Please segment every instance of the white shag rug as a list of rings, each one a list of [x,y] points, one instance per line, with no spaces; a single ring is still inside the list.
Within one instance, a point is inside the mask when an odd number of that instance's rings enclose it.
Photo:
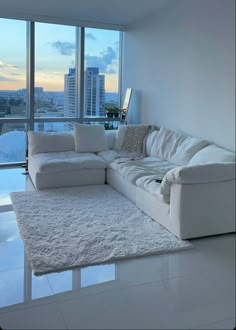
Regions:
[[[24,242],[26,254],[35,275],[42,275],[48,273],[62,271],[76,267],[87,266],[116,260],[179,250],[191,247],[190,242],[180,240],[146,215],[127,199],[108,185],[98,185],[42,190],[44,191],[16,192],[11,193],[11,198],[22,238]]]

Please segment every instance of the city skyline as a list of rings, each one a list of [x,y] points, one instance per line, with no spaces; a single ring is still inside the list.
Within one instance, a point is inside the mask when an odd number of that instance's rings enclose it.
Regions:
[[[39,23],[35,23],[35,86],[43,86],[45,91],[64,91],[64,75],[67,71],[69,67],[75,66],[75,27],[71,26],[64,26],[55,24]],[[22,21],[7,19],[0,19],[0,39],[3,40],[0,52],[0,90],[16,90],[26,88],[26,22]],[[95,66],[99,68],[100,72],[106,76],[106,83],[105,88],[107,92],[118,92],[118,86],[119,47],[119,32],[115,31],[86,28],[85,33],[85,68],[89,66]],[[8,39],[4,38],[4,31],[7,31]]]

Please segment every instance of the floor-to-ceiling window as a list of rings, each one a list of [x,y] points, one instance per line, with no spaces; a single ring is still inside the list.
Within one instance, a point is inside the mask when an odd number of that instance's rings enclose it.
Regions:
[[[75,90],[75,69],[76,35],[76,29],[75,27],[52,24],[39,23],[35,23],[35,78],[34,109],[35,117],[65,117],[70,115],[72,117],[76,117]]]
[[[87,28],[85,30],[85,55],[84,59],[85,67],[84,83],[85,88],[84,107],[84,116],[87,117],[97,116],[104,117],[106,114],[104,109],[104,105],[111,102],[118,105],[119,101],[119,61],[120,53],[119,32],[115,31],[104,30]]]
[[[27,105],[25,92],[27,83],[26,78],[27,74],[26,69],[27,65],[26,46],[26,39],[27,23],[23,21],[4,19],[0,19],[0,41],[1,45],[0,50],[0,163],[24,161],[25,157],[26,141],[26,129],[27,129],[25,121],[27,116]]]
[[[0,53],[0,164],[21,162],[25,160],[27,144],[26,130],[47,131],[57,131],[72,130],[74,123],[94,123],[107,124],[116,126],[116,119],[106,119],[105,105],[109,102],[119,106],[120,99],[119,95],[120,73],[120,40],[121,32],[117,31],[94,28],[88,28],[64,25],[24,21],[0,18],[0,40],[1,44]]]

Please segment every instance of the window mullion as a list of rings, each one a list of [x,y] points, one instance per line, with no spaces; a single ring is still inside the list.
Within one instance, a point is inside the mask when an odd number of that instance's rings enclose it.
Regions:
[[[77,51],[78,57],[77,61],[78,75],[77,74],[78,80],[78,86],[77,90],[79,94],[78,101],[79,99],[78,106],[78,115],[79,121],[83,118],[84,114],[84,54],[85,48],[84,44],[85,40],[85,31],[84,27],[80,27],[82,28],[77,28]]]
[[[80,115],[80,88],[79,90],[80,82],[80,50],[81,30],[80,32],[81,28],[80,27],[76,27],[76,48],[75,67],[76,76],[75,85],[75,116],[77,119]]]
[[[28,22],[27,29],[27,115],[29,119],[29,130],[33,130],[34,128],[34,91],[35,69],[35,27],[34,22]]]
[[[119,102],[119,106],[123,105],[122,104],[122,86],[123,68],[123,49],[124,37],[124,33],[122,32],[120,32],[119,49],[119,73],[118,80],[119,78],[118,84]]]

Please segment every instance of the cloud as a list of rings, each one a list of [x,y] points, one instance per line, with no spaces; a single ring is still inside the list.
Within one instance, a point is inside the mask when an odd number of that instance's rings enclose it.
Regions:
[[[18,73],[11,73],[10,75],[16,76],[20,76],[22,74]]]
[[[0,81],[15,81],[15,80],[2,76],[0,76]]]
[[[39,72],[39,75],[46,77],[56,77],[56,75],[54,72],[53,74],[47,73]]]
[[[91,33],[86,33],[85,35],[85,39],[86,38],[93,40],[96,40],[96,37]]]
[[[102,53],[101,51],[99,56],[89,55],[87,54],[85,57],[87,67],[98,67],[101,72],[104,73],[116,73],[116,71],[114,67],[112,67],[113,62],[116,60],[117,56],[117,54],[115,50],[111,47],[106,47],[108,48],[104,51]]]
[[[58,40],[58,41],[50,43],[52,47],[58,51],[61,55],[68,56],[72,55],[75,50],[75,44],[70,42],[62,42]]]
[[[3,68],[14,69],[18,69],[19,67],[18,66],[5,63],[2,61],[0,61],[0,67]]]
[[[13,65],[7,64],[7,68],[14,69],[18,69],[19,67],[15,65]]]

